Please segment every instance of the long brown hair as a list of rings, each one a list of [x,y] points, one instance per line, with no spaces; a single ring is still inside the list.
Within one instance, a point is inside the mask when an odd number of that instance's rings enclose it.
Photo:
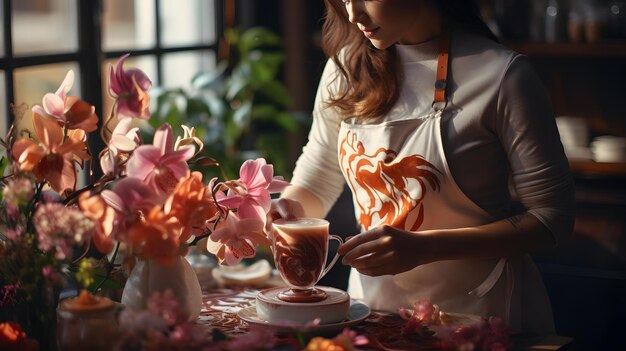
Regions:
[[[369,41],[358,29],[355,25],[349,22],[345,5],[339,0],[325,0],[326,6],[326,15],[322,31],[323,38],[322,47],[326,55],[334,61],[340,72],[346,79],[348,83],[347,89],[332,96],[327,102],[328,106],[337,108],[344,117],[371,118],[381,117],[388,113],[399,98],[401,86],[401,68],[394,45],[382,51],[374,48]],[[445,20],[465,29],[485,36],[493,40],[498,41],[481,18],[479,7],[475,0],[438,0],[434,1]]]

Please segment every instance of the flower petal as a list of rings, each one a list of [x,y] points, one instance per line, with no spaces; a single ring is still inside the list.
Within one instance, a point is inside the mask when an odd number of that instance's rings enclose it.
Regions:
[[[160,160],[161,152],[158,148],[151,145],[142,145],[137,147],[128,161],[127,166],[127,173],[129,177],[135,177],[143,180],[152,172]]]
[[[61,97],[57,95],[50,93],[46,93],[43,98],[43,109],[45,110],[46,114],[58,120],[64,121],[65,104],[65,100]]]
[[[292,184],[286,181],[285,181],[283,177],[281,176],[274,176],[267,189],[269,193],[276,193],[281,192],[286,188]]]
[[[56,120],[52,120],[45,118],[38,114],[34,112],[33,121],[34,126],[35,130],[35,133],[44,147],[49,151],[55,150],[63,141],[63,131],[59,124]]]
[[[73,70],[69,70],[66,75],[63,81],[57,90],[55,94],[55,95],[59,96],[62,100],[65,100],[66,95],[68,94],[72,87],[74,83],[75,77],[74,72]]]

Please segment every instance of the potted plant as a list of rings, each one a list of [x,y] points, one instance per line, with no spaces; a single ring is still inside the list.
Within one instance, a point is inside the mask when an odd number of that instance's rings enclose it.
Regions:
[[[155,98],[156,104],[150,124],[154,127],[166,122],[174,126],[185,124],[195,126],[195,135],[204,142],[205,151],[218,161],[226,178],[233,178],[244,160],[251,157],[263,157],[273,164],[277,172],[289,176],[291,169],[288,165],[288,148],[286,135],[297,131],[308,123],[309,119],[299,114],[288,111],[292,101],[288,91],[279,79],[280,67],[284,58],[280,45],[280,37],[264,27],[254,27],[247,30],[229,29],[225,34],[229,47],[228,53],[221,59],[213,70],[198,73],[192,80],[188,88],[156,89]]]

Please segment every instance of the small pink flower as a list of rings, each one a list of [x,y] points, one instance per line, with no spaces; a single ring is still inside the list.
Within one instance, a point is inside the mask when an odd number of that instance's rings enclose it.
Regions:
[[[223,206],[230,208],[236,208],[238,215],[242,218],[255,218],[261,220],[265,224],[267,212],[269,211],[271,204],[271,199],[270,194],[281,191],[289,185],[281,176],[273,176],[273,166],[266,163],[265,159],[260,158],[255,160],[248,160],[244,162],[240,169],[240,179],[236,181],[229,181],[222,183],[229,188],[226,198],[222,194],[218,192],[218,203]]]
[[[142,71],[136,68],[124,70],[123,65],[129,54],[126,54],[119,59],[116,70],[110,65],[110,74],[109,91],[110,95],[116,99],[116,112],[119,119],[136,117],[144,120],[149,119],[150,115],[149,106],[150,98],[147,92],[150,88],[152,83],[146,74]]]
[[[164,200],[175,188],[180,178],[184,177],[189,169],[187,161],[193,157],[194,153],[194,147],[190,146],[184,147],[179,150],[174,150],[172,131],[172,127],[168,124],[164,124],[156,131],[152,145],[142,145],[137,147],[128,161],[127,168],[127,175],[142,180],[155,192],[159,194]]]
[[[361,346],[366,345],[370,342],[367,337],[363,335],[360,335],[355,331],[348,328],[345,328],[342,332],[333,339],[340,344],[345,345]]]
[[[226,349],[232,351],[266,350],[270,350],[274,348],[279,341],[275,335],[275,331],[270,328],[262,326],[250,325],[248,332],[233,339],[226,344]]]
[[[17,179],[12,179],[7,182],[6,186],[3,190],[4,201],[11,204],[16,207],[23,206],[27,205],[30,200],[34,194],[34,184],[30,179],[26,178],[15,178]]]
[[[15,240],[23,234],[24,234],[24,227],[20,225],[18,225],[14,228],[7,228],[5,235],[9,240]]]
[[[256,246],[260,244],[269,245],[269,241],[264,232],[264,222],[256,218],[249,218],[241,219],[234,213],[229,213],[225,220],[219,224],[217,229],[210,235],[207,241],[207,250],[216,256],[221,264],[233,265],[238,263],[244,258],[254,257],[256,254]]]
[[[48,252],[53,251],[56,258],[62,260],[71,257],[73,247],[81,245],[87,240],[89,240],[94,230],[94,223],[78,209],[74,208],[70,208],[58,203],[47,203],[38,207],[33,218],[33,223],[38,235],[39,243],[39,249]]]
[[[163,292],[154,292],[149,298],[147,303],[148,309],[152,313],[161,317],[171,326],[186,322],[187,320],[186,316],[182,310],[172,291],[168,289]]]

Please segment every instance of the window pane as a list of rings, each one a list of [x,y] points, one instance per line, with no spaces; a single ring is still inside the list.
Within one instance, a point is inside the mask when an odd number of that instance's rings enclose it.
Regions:
[[[152,56],[131,56],[124,62],[124,69],[127,70],[131,68],[141,69],[152,81],[153,87],[158,86],[157,77],[157,69],[156,58]],[[105,61],[104,66],[102,70],[103,74],[102,84],[103,100],[103,120],[107,118],[110,113],[114,101],[108,92],[110,66],[116,67],[118,59],[110,59]]]
[[[134,49],[152,47],[155,45],[155,1],[151,0],[104,0],[103,11],[103,49],[109,51],[113,50]]]
[[[214,43],[216,39],[215,26],[215,0],[189,0],[185,1],[175,0],[162,0],[160,3],[160,10],[162,27],[162,45],[165,47],[191,45]]]
[[[215,57],[212,51],[201,51],[187,52],[164,55],[163,60],[164,71],[163,86],[167,88],[184,87],[189,87],[193,77],[200,72],[215,68]]]
[[[78,45],[77,12],[76,1],[64,0],[22,0],[13,2],[13,39],[14,51],[16,55],[29,55],[35,53],[50,53],[76,51]]]
[[[68,95],[80,96],[80,90],[79,69],[77,63],[65,63],[63,64],[55,64],[27,67],[15,70],[15,79],[14,83],[15,89],[15,105],[26,104],[31,107],[36,104],[41,105],[43,96],[47,93],[54,93],[63,81],[66,75],[69,70],[74,70],[75,76],[75,81],[73,86]],[[17,123],[19,128],[32,128],[32,117],[30,113],[25,113],[22,120]]]

